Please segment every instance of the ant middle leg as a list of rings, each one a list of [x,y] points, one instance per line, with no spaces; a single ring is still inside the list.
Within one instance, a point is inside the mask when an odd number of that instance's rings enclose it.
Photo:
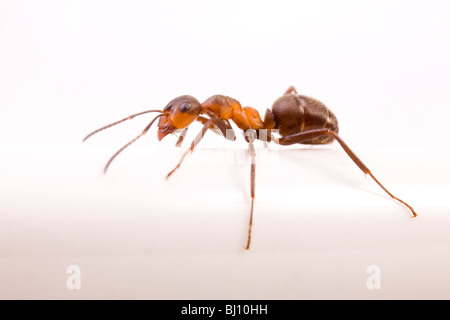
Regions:
[[[247,244],[245,249],[250,250],[251,235],[253,220],[254,203],[255,197],[255,180],[256,172],[255,174],[256,168],[256,153],[255,148],[253,143],[256,138],[256,133],[252,128],[245,133],[245,137],[248,142],[248,150],[251,160],[250,180],[250,184],[251,192],[250,191],[251,199],[251,204],[250,215],[248,235]]]

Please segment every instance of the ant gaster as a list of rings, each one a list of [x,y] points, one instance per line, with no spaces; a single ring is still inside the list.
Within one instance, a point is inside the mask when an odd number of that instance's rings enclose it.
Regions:
[[[263,121],[257,110],[251,107],[242,107],[238,101],[230,97],[222,95],[216,95],[212,96],[202,103],[192,96],[186,95],[180,96],[170,101],[163,110],[149,110],[135,114],[96,130],[85,137],[84,141],[94,134],[105,129],[140,115],[154,112],[159,113],[144,129],[140,134],[117,151],[107,163],[104,169],[105,173],[116,156],[135,141],[147,133],[155,120],[159,118],[157,135],[159,142],[168,134],[176,132],[182,132],[176,146],[180,146],[188,128],[194,121],[200,121],[203,125],[202,129],[192,142],[190,147],[183,154],[179,162],[174,169],[167,174],[166,179],[178,169],[186,155],[193,151],[208,129],[212,129],[230,140],[235,140],[235,135],[229,121],[233,121],[239,128],[245,132],[245,138],[248,143],[248,149],[251,160],[251,204],[248,237],[245,249],[250,249],[251,234],[255,193],[255,171],[256,167],[255,158],[256,154],[253,143],[255,139],[266,141],[272,141],[281,145],[304,144],[329,144],[336,140],[351,159],[365,174],[370,176],[390,197],[398,201],[410,209],[414,218],[418,215],[409,204],[394,196],[378,181],[367,167],[338,135],[339,128],[336,116],[321,102],[313,98],[299,94],[292,85],[282,96],[273,103],[272,110],[267,110]],[[277,129],[281,138],[275,138],[272,132]]]

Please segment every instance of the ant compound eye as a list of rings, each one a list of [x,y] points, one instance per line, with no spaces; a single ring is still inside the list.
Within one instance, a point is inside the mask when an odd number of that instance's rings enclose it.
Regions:
[[[180,111],[184,113],[188,111],[191,107],[191,103],[189,102],[185,102],[183,103],[182,103],[180,107]]]

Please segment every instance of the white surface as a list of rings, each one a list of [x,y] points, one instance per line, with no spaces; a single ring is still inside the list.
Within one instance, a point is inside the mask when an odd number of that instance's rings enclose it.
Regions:
[[[449,298],[447,271],[450,265],[449,173],[446,168],[450,156],[431,149],[427,155],[410,149],[360,149],[359,154],[391,191],[414,206],[420,216],[412,220],[408,210],[393,201],[355,166],[338,147],[280,150],[278,158],[264,152],[276,153],[278,149],[258,150],[257,185],[252,247],[249,252],[244,249],[248,224],[249,204],[249,165],[243,163],[223,164],[223,157],[208,149],[198,149],[169,181],[163,178],[176,161],[179,151],[152,143],[152,147],[133,148],[113,165],[108,176],[101,175],[103,165],[112,150],[91,145],[77,147],[51,146],[2,147],[0,153],[2,160],[0,241],[1,245],[0,281],[2,298],[109,298],[198,299],[395,298]],[[66,289],[66,267],[77,264],[82,270],[82,290]],[[381,267],[381,290],[368,290],[366,270],[371,264]],[[406,160],[412,157],[423,169],[417,172]],[[237,155],[244,149],[230,150]],[[264,164],[263,156],[272,159]]]
[[[227,298],[231,299],[282,298],[449,298],[449,147],[448,120],[450,116],[450,26],[448,1],[379,1],[371,3],[356,1],[163,1],[63,1],[0,1],[0,298]],[[380,188],[362,174],[337,145],[314,148],[271,146],[267,152],[258,144],[257,193],[252,250],[244,251],[249,213],[249,165],[242,160],[246,146],[242,140],[232,143],[211,134],[168,182],[163,178],[180,156],[172,136],[157,144],[154,129],[115,160],[107,177],[102,175],[103,164],[114,151],[139,133],[152,118],[144,116],[98,135],[83,146],[80,141],[89,131],[138,111],[164,107],[175,95],[192,94],[202,101],[214,93],[227,94],[264,112],[289,85],[324,102],[338,116],[342,137],[388,189],[415,207],[420,217],[410,220],[408,210],[388,198]],[[82,272],[82,290],[67,290],[68,265],[79,265]],[[378,265],[381,270],[381,290],[367,290],[367,266]],[[189,133],[188,141],[200,128],[197,124]]]

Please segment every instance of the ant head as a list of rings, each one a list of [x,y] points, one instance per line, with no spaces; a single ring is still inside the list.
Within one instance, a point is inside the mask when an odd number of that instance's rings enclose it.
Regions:
[[[191,96],[187,95],[183,95],[176,98],[169,102],[163,110],[164,115],[161,116],[158,125],[158,138],[160,141],[167,135],[177,130],[183,129],[190,125],[199,115],[201,111],[201,106],[197,99]]]

